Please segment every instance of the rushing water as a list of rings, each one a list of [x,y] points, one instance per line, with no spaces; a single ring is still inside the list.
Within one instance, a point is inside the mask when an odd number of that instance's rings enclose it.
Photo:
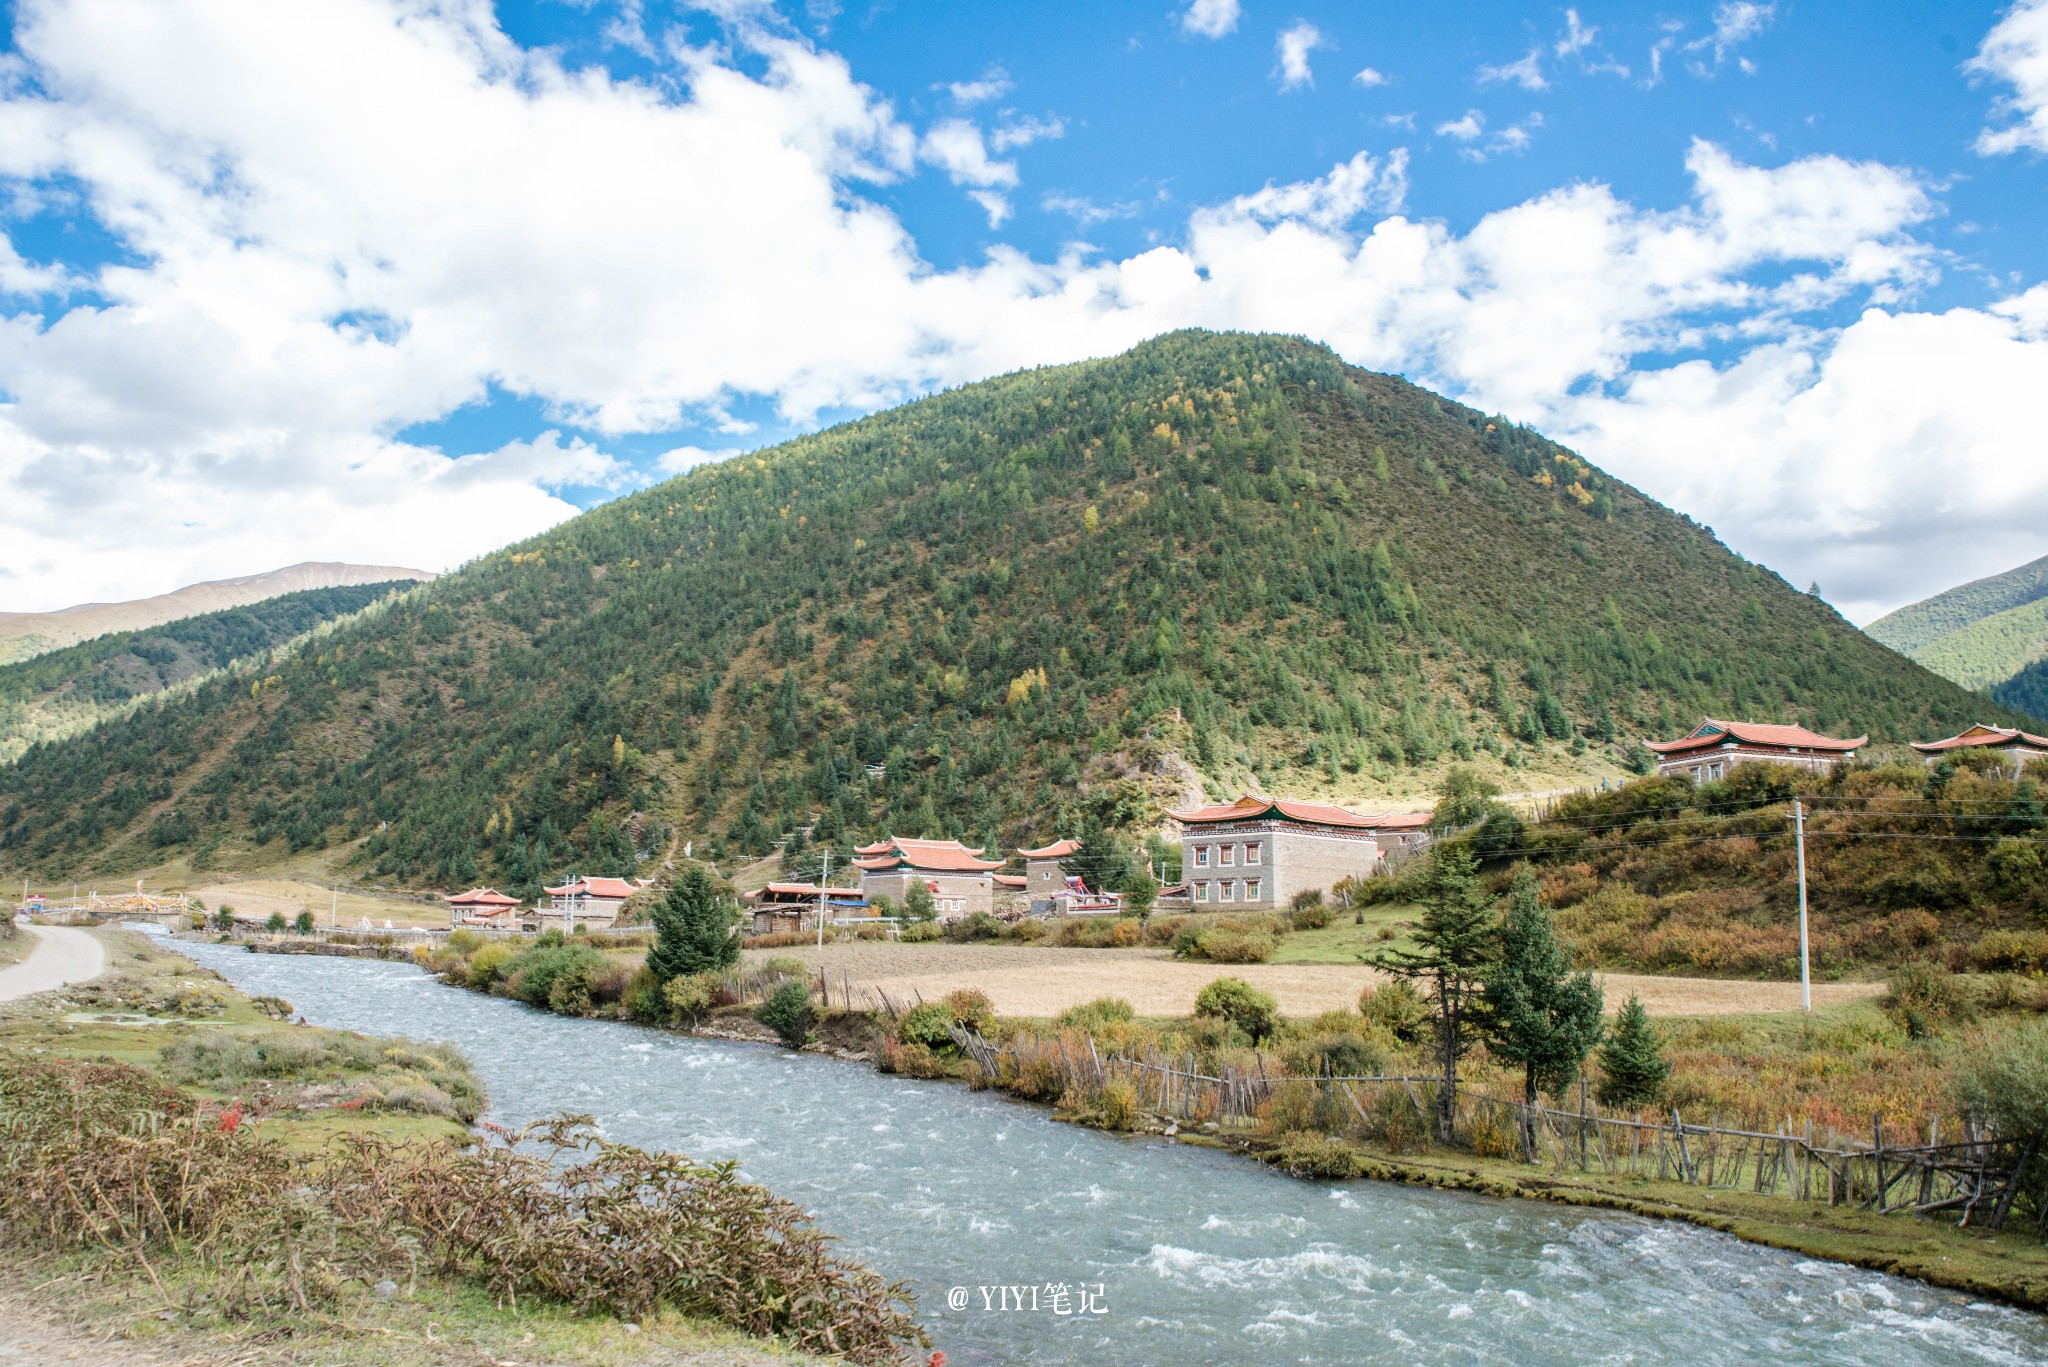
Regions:
[[[285,996],[314,1024],[451,1041],[467,1051],[491,1090],[493,1118],[509,1125],[562,1110],[593,1114],[614,1140],[740,1162],[748,1175],[805,1204],[860,1260],[916,1286],[923,1318],[953,1364],[1413,1364],[1868,1364],[2037,1363],[2048,1361],[2048,1320],[1874,1273],[1763,1248],[1683,1224],[1374,1183],[1304,1184],[1229,1155],[1063,1126],[1041,1110],[951,1085],[899,1080],[828,1058],[546,1015],[520,1005],[442,986],[411,966],[343,958],[256,955],[216,945],[178,946],[250,992]],[[1002,1287],[1036,1288],[1037,1306],[1003,1308]],[[1050,1286],[1071,1287],[1062,1315]]]

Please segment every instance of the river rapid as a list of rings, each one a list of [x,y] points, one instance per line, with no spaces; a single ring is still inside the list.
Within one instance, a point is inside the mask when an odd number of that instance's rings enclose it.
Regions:
[[[253,955],[238,948],[181,942],[176,947],[251,993],[283,996],[316,1025],[453,1042],[468,1053],[491,1090],[491,1119],[510,1126],[563,1110],[592,1114],[611,1139],[740,1163],[748,1176],[805,1205],[854,1257],[915,1287],[922,1317],[952,1367],[968,1364],[1107,1364],[1177,1367],[1247,1364],[1756,1364],[1778,1367],[2048,1362],[2048,1320],[1900,1279],[1768,1249],[1685,1224],[1369,1182],[1306,1184],[1229,1154],[1060,1125],[1043,1110],[957,1086],[897,1079],[826,1057],[668,1034],[620,1023],[573,1020],[442,985],[410,965],[329,957]]]

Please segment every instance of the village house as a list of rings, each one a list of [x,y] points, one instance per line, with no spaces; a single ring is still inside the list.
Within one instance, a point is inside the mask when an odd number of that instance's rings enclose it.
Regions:
[[[560,887],[543,888],[547,903],[537,908],[535,918],[544,929],[551,922],[566,930],[576,925],[607,926],[615,924],[627,900],[642,886],[621,878],[605,877],[579,877]]]
[[[1053,899],[1067,889],[1067,873],[1062,862],[1079,851],[1081,842],[1071,839],[1061,839],[1040,848],[1019,850],[1016,856],[1024,860],[1023,890],[1028,900],[1027,909],[1031,915],[1047,915],[1053,911]]]
[[[901,909],[915,883],[926,885],[941,918],[952,919],[993,910],[994,883],[992,874],[1006,861],[984,859],[980,849],[967,847],[959,842],[892,838],[856,849],[855,865],[862,870],[861,894],[871,903],[886,895]]]
[[[994,914],[1006,920],[1014,920],[1028,913],[1028,902],[1026,894],[1026,875],[1018,874],[995,873],[991,875]]]
[[[2029,761],[2048,758],[2048,738],[2015,729],[2000,728],[1979,723],[1954,736],[1934,742],[1913,742],[1912,747],[1923,755],[1930,766],[1945,756],[1964,751],[1994,755],[2022,770]]]
[[[1657,775],[1686,777],[1696,784],[1723,779],[1735,765],[1746,762],[1768,762],[1791,765],[1817,773],[1829,773],[1837,764],[1854,759],[1855,751],[1867,743],[1867,735],[1845,740],[1824,736],[1796,725],[1756,724],[1708,719],[1684,738],[1665,742],[1647,742],[1647,748],[1657,755]]]
[[[477,888],[444,899],[449,903],[451,928],[465,926],[485,928],[518,928],[520,900],[488,888]]]
[[[1380,861],[1390,866],[1397,865],[1428,847],[1434,840],[1429,828],[1435,819],[1433,812],[1380,814],[1366,818],[1379,849]]]
[[[1182,879],[1189,885],[1189,903],[1197,910],[1245,909],[1264,910],[1287,905],[1295,895],[1310,891],[1327,893],[1341,880],[1371,876],[1381,855],[1370,818],[1335,806],[1247,795],[1236,802],[1168,812],[1184,827]]]
[[[816,929],[821,898],[828,921],[874,915],[873,910],[859,889],[825,888],[813,883],[771,882],[763,888],[744,894],[742,899],[750,908],[753,934],[789,933]]]

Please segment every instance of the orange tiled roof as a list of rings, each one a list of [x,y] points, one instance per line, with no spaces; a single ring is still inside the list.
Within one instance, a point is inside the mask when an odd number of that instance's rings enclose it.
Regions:
[[[1796,725],[1725,722],[1709,719],[1687,737],[1667,742],[1646,742],[1647,748],[1659,754],[1676,754],[1698,749],[1716,748],[1729,741],[1766,747],[1844,753],[1860,748],[1868,742],[1868,735],[1847,739],[1827,737]]]
[[[1411,829],[1428,826],[1435,818],[1432,812],[1415,813],[1381,814],[1367,818],[1369,822],[1376,829]]]
[[[1968,748],[1993,747],[2011,744],[2022,744],[2048,748],[2048,737],[2039,736],[2016,729],[2002,728],[1979,723],[1952,737],[1929,743],[1912,742],[1912,747],[1920,752],[1929,754]]]
[[[479,888],[444,899],[452,905],[463,906],[487,905],[497,907],[518,906],[518,900],[489,888]]]
[[[551,896],[569,896],[578,894],[599,899],[627,899],[637,890],[628,880],[609,877],[587,877],[561,887],[548,887],[543,890]]]
[[[995,884],[1007,888],[1020,889],[1025,887],[1027,883],[1025,876],[1018,875],[993,874],[992,879]]]
[[[1260,818],[1276,814],[1284,818],[1304,823],[1359,829],[1371,829],[1378,823],[1374,819],[1331,805],[1246,795],[1236,802],[1169,811],[1168,815],[1186,824],[1193,825]]]
[[[1076,853],[1081,848],[1079,840],[1069,839],[1060,839],[1042,848],[1017,850],[1017,856],[1027,859],[1060,859]]]
[[[981,849],[963,846],[960,842],[895,838],[883,844],[883,851],[868,858],[854,860],[857,866],[870,871],[882,871],[898,867],[937,872],[985,872],[1002,866],[1005,861],[980,859]]]

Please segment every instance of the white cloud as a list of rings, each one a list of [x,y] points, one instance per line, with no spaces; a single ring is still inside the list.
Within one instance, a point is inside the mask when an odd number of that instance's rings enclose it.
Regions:
[[[1514,83],[1527,90],[1536,91],[1548,88],[1549,83],[1541,71],[1541,48],[1532,48],[1524,57],[1514,62],[1501,65],[1482,65],[1478,71],[1479,84]]]
[[[965,107],[1002,97],[1014,88],[1008,73],[1002,67],[991,67],[974,81],[949,83],[946,87],[955,102]]]
[[[1365,88],[1374,88],[1388,84],[1389,78],[1375,68],[1369,66],[1360,70],[1353,78],[1355,82]]]
[[[1574,55],[1590,46],[1598,38],[1599,27],[1583,25],[1578,10],[1569,8],[1566,10],[1567,30],[1565,36],[1557,41],[1553,48],[1554,55],[1561,58]]]
[[[1234,31],[1238,24],[1241,13],[1240,0],[1194,0],[1180,16],[1180,25],[1185,32],[1210,39],[1218,39]]]
[[[2048,0],[2018,0],[1986,37],[1978,52],[1965,67],[1975,76],[1989,78],[2013,86],[2012,93],[1998,97],[1993,112],[2010,120],[2001,128],[1986,127],[1975,142],[1975,150],[1984,155],[2004,154],[2024,149],[2048,153]]]
[[[1325,35],[1313,24],[1305,20],[1297,20],[1294,24],[1276,35],[1276,49],[1278,56],[1277,74],[1283,91],[1314,85],[1309,58],[1312,51],[1329,45]]]
[[[1714,27],[1711,33],[1684,45],[1687,52],[1711,52],[1711,63],[1702,58],[1688,64],[1694,75],[1708,75],[1723,64],[1738,46],[1761,34],[1775,18],[1775,3],[1757,3],[1753,0],[1724,0],[1714,10],[1712,16]],[[1755,65],[1747,59],[1738,58],[1738,64],[1745,73],[1754,73]]]
[[[1437,124],[1434,131],[1441,136],[1448,136],[1461,141],[1470,142],[1480,137],[1484,129],[1485,115],[1477,109],[1470,109],[1460,118]]]
[[[1101,222],[1132,218],[1139,214],[1141,206],[1132,202],[1120,201],[1107,205],[1098,205],[1087,197],[1049,192],[1041,200],[1041,208],[1048,212],[1063,214],[1074,218],[1079,225],[1085,228]]]
[[[744,448],[730,448],[708,449],[693,445],[683,445],[662,453],[655,462],[658,469],[669,475],[678,475],[705,464],[720,462],[745,453]]]
[[[20,11],[20,78],[0,92],[0,177],[32,190],[74,185],[130,263],[96,270],[80,298],[0,316],[0,500],[10,519],[8,608],[127,596],[313,557],[445,566],[549,525],[574,511],[549,489],[622,483],[604,434],[671,431],[685,419],[744,429],[729,410],[762,400],[796,423],[825,408],[860,410],[1018,367],[1109,354],[1175,326],[1273,329],[1326,339],[1345,356],[1554,430],[1800,581],[1817,576],[1844,605],[1877,604],[1943,587],[2019,545],[2015,519],[2048,496],[2030,409],[2048,350],[2048,295],[2028,291],[1992,309],[1918,314],[1909,301],[1940,260],[1914,233],[1939,205],[1910,173],[1826,156],[1753,167],[1704,142],[1686,156],[1691,193],[1673,208],[1632,204],[1599,183],[1574,183],[1485,215],[1464,232],[1405,213],[1406,154],[1352,156],[1315,180],[1267,186],[1198,210],[1159,246],[1120,259],[1077,246],[1048,261],[999,243],[974,265],[939,271],[867,189],[934,164],[1004,214],[1016,174],[972,123],[920,138],[837,57],[775,33],[734,30],[747,59],[670,46],[674,88],[567,70],[499,34],[487,9],[425,0],[340,0],[286,7],[260,0],[43,1]],[[498,391],[541,405],[558,433],[453,458],[394,435]],[[1439,133],[1482,150],[1500,138],[1474,110]],[[1915,462],[1972,486],[1928,494]],[[718,453],[680,447],[657,462],[671,470]],[[1736,357],[1718,366],[1696,358],[1711,339]],[[1831,490],[1808,467],[1871,486]],[[1830,310],[1868,310],[1844,327]]]
[[[1042,119],[1028,116],[1013,119],[996,127],[989,136],[989,145],[997,152],[1005,152],[1026,146],[1038,141],[1058,139],[1064,136],[1066,129],[1066,120],[1056,117]]]

